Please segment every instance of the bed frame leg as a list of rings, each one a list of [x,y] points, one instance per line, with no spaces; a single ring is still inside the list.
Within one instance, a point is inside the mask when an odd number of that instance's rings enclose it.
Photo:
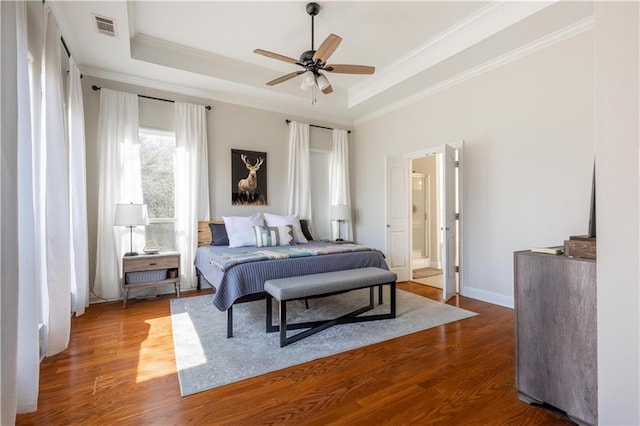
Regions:
[[[233,305],[227,309],[227,338],[229,338],[233,337]]]

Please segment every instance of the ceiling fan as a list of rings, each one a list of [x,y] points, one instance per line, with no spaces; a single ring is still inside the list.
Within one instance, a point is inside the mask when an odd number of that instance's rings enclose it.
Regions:
[[[285,62],[301,66],[303,70],[296,71],[282,76],[266,83],[270,87],[291,79],[299,75],[303,75],[301,87],[306,90],[317,87],[325,94],[333,93],[333,89],[327,78],[322,72],[327,72],[349,74],[373,74],[376,67],[360,65],[340,64],[327,64],[327,61],[337,48],[342,40],[342,38],[332,33],[325,39],[317,50],[314,49],[314,18],[318,13],[321,7],[316,3],[307,3],[306,10],[311,17],[311,50],[306,51],[301,54],[299,59],[296,59],[260,49],[255,49],[254,53]]]

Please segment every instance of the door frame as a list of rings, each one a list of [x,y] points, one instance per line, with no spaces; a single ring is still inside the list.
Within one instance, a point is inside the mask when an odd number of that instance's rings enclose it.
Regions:
[[[457,190],[458,210],[459,218],[457,222],[458,226],[457,249],[457,257],[459,269],[458,276],[458,283],[457,294],[463,293],[465,281],[464,242],[464,200],[463,191],[464,185],[463,174],[464,164],[463,157],[464,139],[456,142],[446,144],[451,146],[457,150],[459,164],[457,168]],[[399,157],[411,162],[411,160],[421,158],[425,156],[432,155],[440,153],[444,155],[445,149],[445,144],[441,145],[404,154]],[[406,243],[407,249],[407,253],[411,253],[412,243],[411,238],[410,229],[406,229],[406,234],[408,237]],[[409,167],[409,175],[407,178],[410,183],[411,172],[411,167]],[[410,204],[405,208],[410,209]],[[409,196],[409,204],[411,201]]]
[[[412,172],[411,177],[411,185],[410,202],[411,206],[415,205],[413,195],[413,180],[417,178],[422,179],[424,190],[423,205],[424,213],[422,219],[421,219],[424,232],[423,233],[425,248],[425,254],[424,258],[429,260],[429,266],[431,266],[431,252],[430,241],[431,233],[427,222],[431,223],[430,211],[431,203],[431,190],[430,185],[431,179],[431,175],[426,175],[422,173],[416,173]],[[410,254],[410,260],[412,264],[410,267],[413,269],[413,264],[414,259],[413,254],[414,241],[413,236],[413,219],[410,224],[411,234],[410,238],[411,240],[411,246],[412,250]],[[427,217],[427,212],[428,214],[428,220]]]

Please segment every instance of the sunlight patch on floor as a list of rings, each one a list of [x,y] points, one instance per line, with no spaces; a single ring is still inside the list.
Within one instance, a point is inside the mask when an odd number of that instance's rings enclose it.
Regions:
[[[173,347],[172,324],[171,316],[167,316],[144,321],[149,325],[147,338],[140,343],[136,381],[138,383],[165,376],[168,371],[176,372],[176,366],[175,355]],[[206,358],[197,333],[188,313],[185,312],[174,316],[173,321],[181,321],[183,333],[188,340],[194,342],[191,346],[192,352],[189,357],[192,365],[198,365],[206,363]],[[168,339],[172,344],[166,345]]]

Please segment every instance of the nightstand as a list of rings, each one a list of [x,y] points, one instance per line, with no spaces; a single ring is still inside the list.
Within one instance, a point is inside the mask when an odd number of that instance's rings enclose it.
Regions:
[[[122,264],[123,276],[121,285],[123,298],[123,306],[126,307],[129,290],[150,287],[172,284],[174,285],[177,297],[180,297],[180,253],[176,252],[162,252],[157,254],[146,254],[134,256],[126,256],[122,258]]]

